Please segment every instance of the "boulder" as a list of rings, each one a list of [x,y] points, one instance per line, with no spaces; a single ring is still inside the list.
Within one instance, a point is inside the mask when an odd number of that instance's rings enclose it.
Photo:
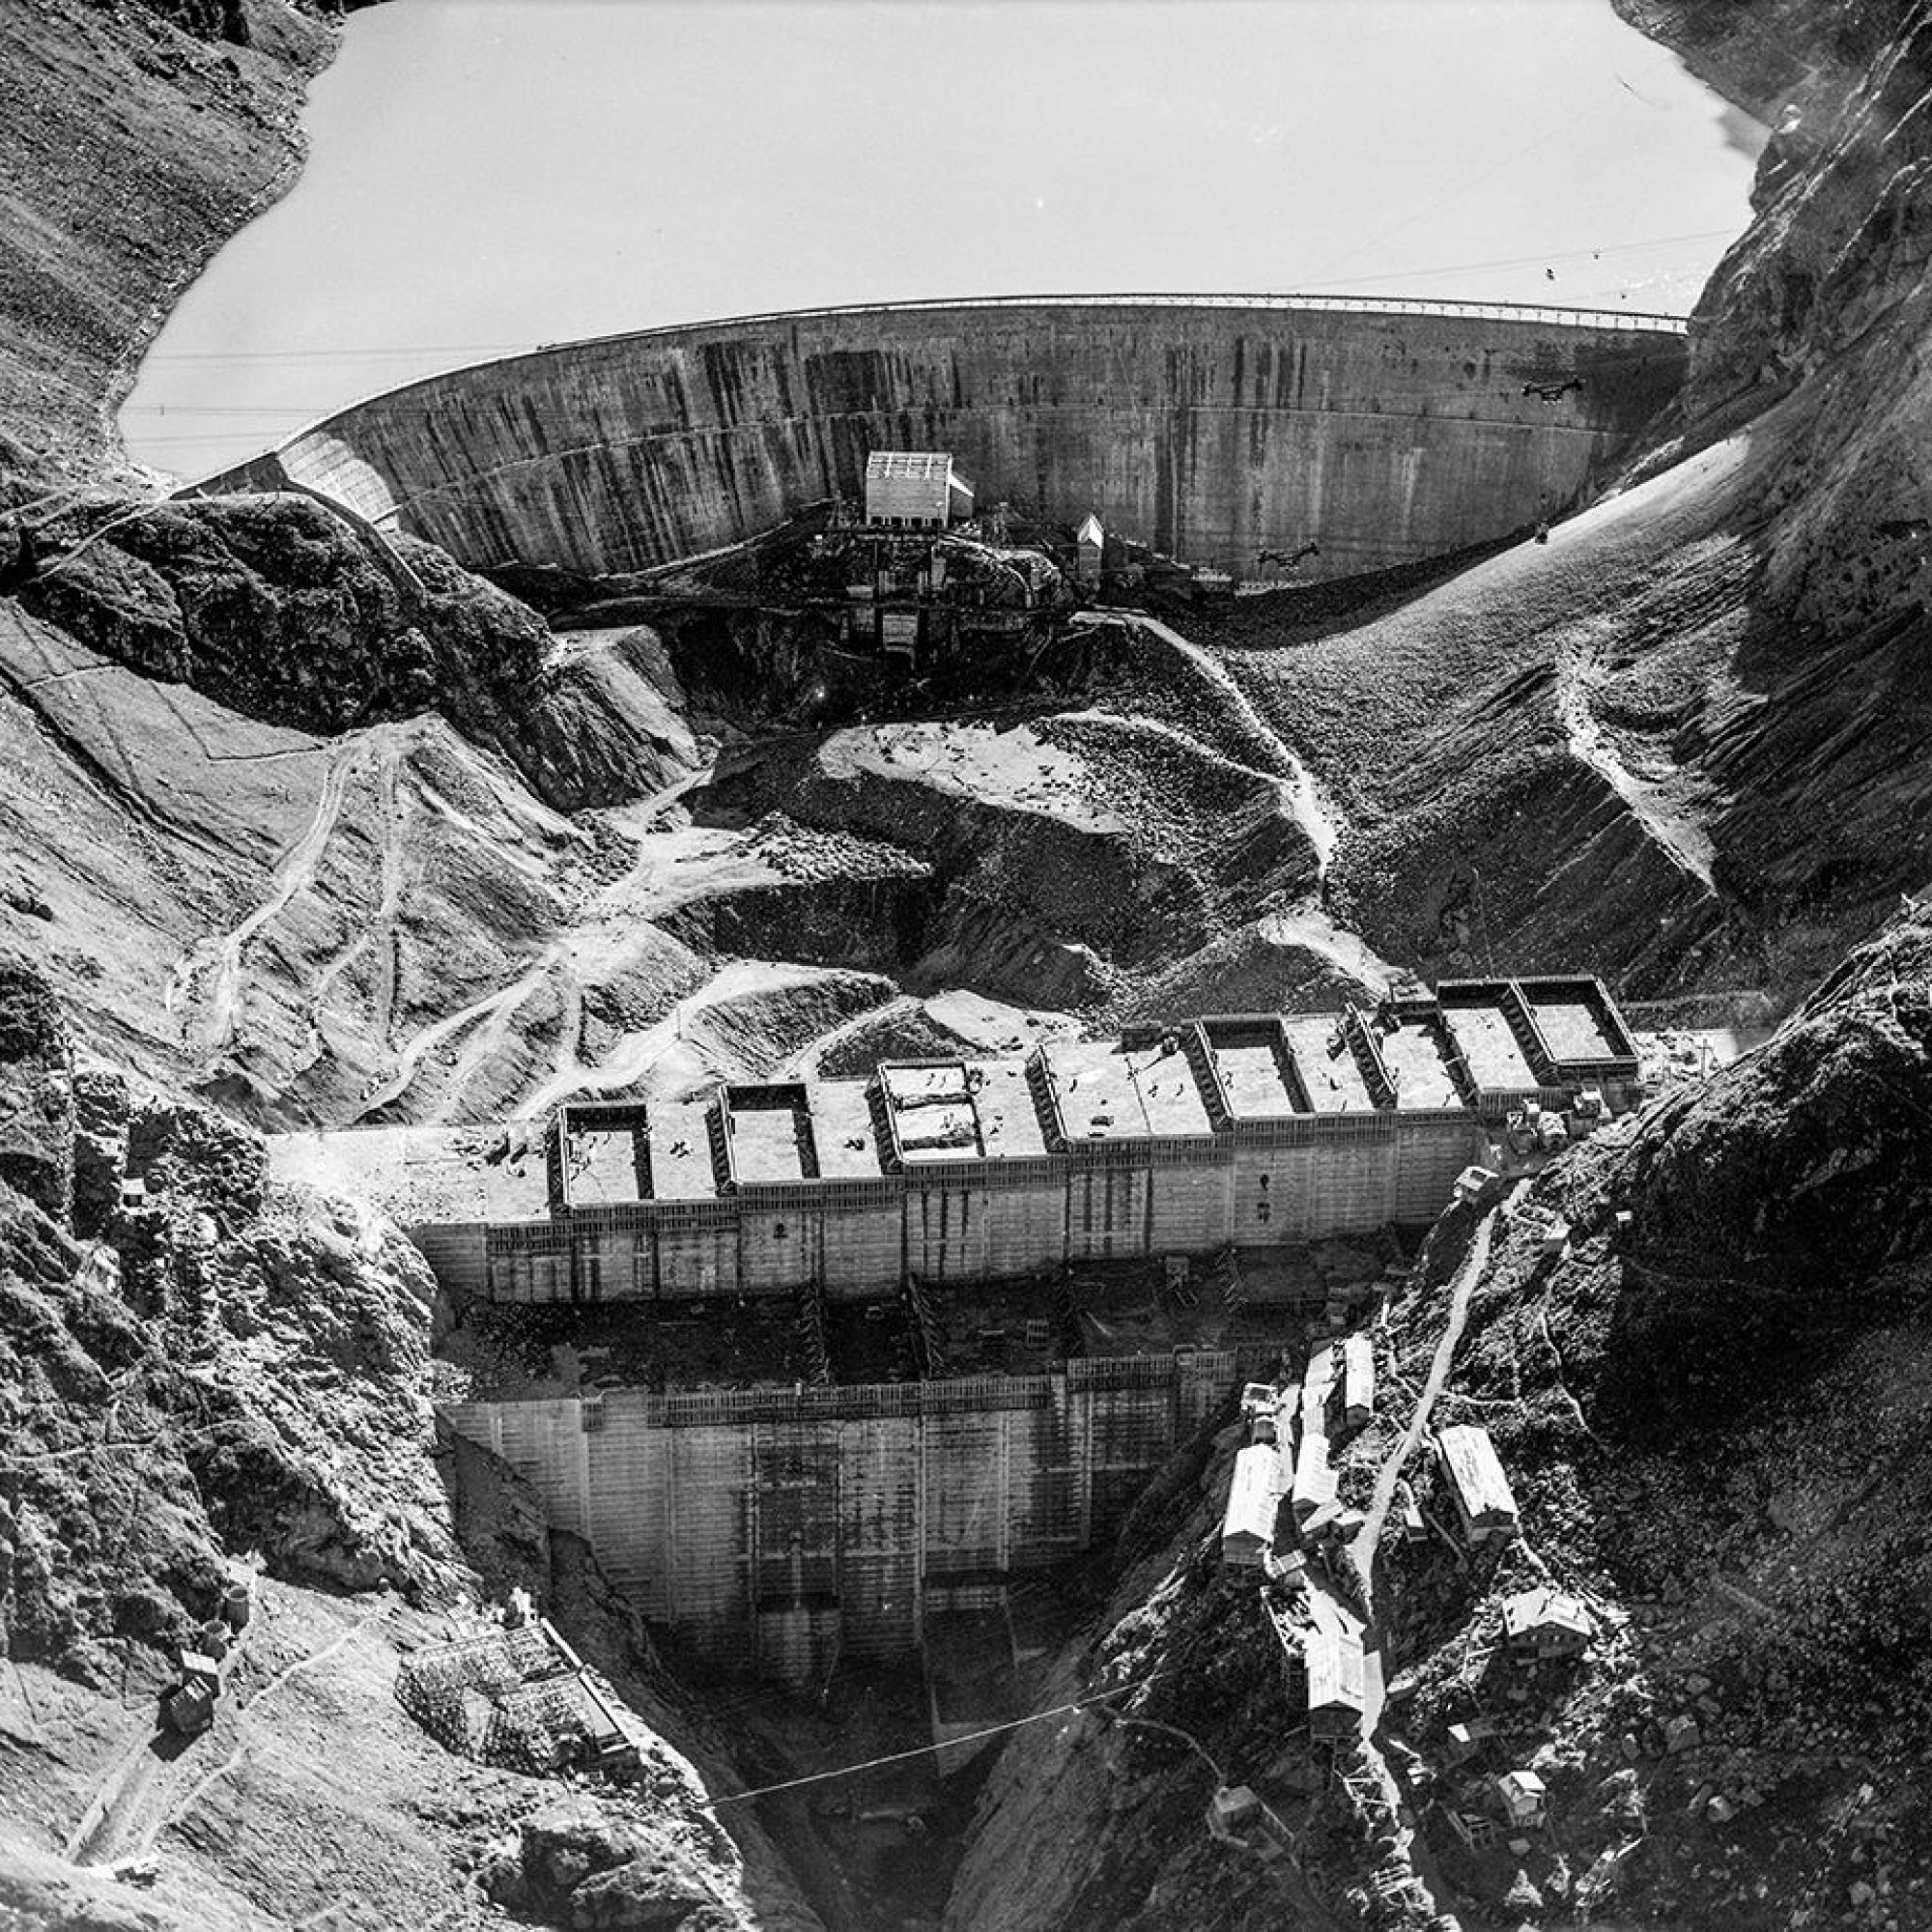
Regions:
[[[519,1868],[514,1880],[499,1874],[498,1896],[514,1895],[557,1922],[591,1932],[725,1932],[734,1922],[697,1873],[647,1839],[636,1825],[612,1817],[596,1799],[574,1794],[545,1807],[522,1825]]]

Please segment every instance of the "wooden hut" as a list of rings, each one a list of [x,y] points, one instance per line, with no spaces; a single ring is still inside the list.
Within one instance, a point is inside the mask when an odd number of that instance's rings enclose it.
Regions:
[[[1539,1586],[1507,1597],[1502,1611],[1504,1636],[1510,1650],[1517,1655],[1541,1659],[1573,1656],[1584,1650],[1594,1634],[1594,1620],[1580,1600],[1570,1594]]]
[[[1345,1426],[1352,1429],[1363,1427],[1373,1418],[1376,1381],[1373,1345],[1368,1335],[1357,1333],[1348,1336],[1340,1346],[1342,1360],[1339,1403]]]
[[[1281,1494],[1281,1459],[1274,1445],[1256,1442],[1236,1453],[1223,1525],[1221,1546],[1223,1564],[1240,1568],[1258,1567],[1273,1544]]]
[[[1300,1435],[1294,1460],[1291,1498],[1291,1507],[1297,1525],[1305,1525],[1320,1510],[1334,1505],[1337,1495],[1336,1479],[1325,1435],[1315,1430],[1304,1428]]]
[[[1547,1791],[1543,1779],[1532,1770],[1513,1770],[1497,1777],[1495,1788],[1498,1804],[1509,1826],[1520,1829],[1541,1827],[1547,1819]]]
[[[1513,1492],[1487,1429],[1471,1425],[1451,1425],[1437,1433],[1435,1446],[1439,1466],[1468,1542],[1474,1548],[1512,1541],[1519,1531],[1519,1513]]]
[[[1338,1739],[1357,1734],[1365,1709],[1364,1654],[1359,1639],[1343,1632],[1315,1628],[1308,1631],[1304,1639],[1308,1713],[1311,1735],[1318,1739]]]

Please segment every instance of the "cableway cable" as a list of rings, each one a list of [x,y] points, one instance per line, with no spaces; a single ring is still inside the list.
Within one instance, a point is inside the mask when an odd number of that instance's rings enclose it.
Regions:
[[[708,1799],[697,1808],[712,1811],[724,1804],[743,1803],[820,1782],[919,1758],[941,1750],[965,1746],[1052,1719],[1066,1717],[1136,1690],[1163,1677],[1179,1674],[1178,1667],[1157,1671],[1133,1682],[1014,1719],[1007,1720],[939,1743],[933,1743],[794,1777],[746,1791],[725,1793]]]

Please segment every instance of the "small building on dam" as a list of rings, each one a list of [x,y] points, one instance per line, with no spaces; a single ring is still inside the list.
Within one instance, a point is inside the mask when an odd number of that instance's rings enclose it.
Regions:
[[[209,493],[302,487],[378,526],[437,541],[471,570],[540,565],[589,578],[628,573],[717,549],[776,526],[810,505],[860,498],[875,452],[945,450],[975,481],[981,505],[1006,500],[1071,527],[1092,512],[1109,529],[1237,580],[1256,574],[1263,551],[1301,556],[1306,577],[1353,575],[1456,552],[1555,517],[1606,475],[1683,382],[1684,325],[1674,317],[1376,298],[1126,296],[931,301],[771,315],[598,338],[459,369],[354,405],[195,489]]]
[[[1285,1344],[1324,1309],[1316,1242],[1433,1220],[1457,1195],[1457,1179],[1531,1107],[1561,1110],[1579,1124],[1628,1101],[1638,1074],[1634,1041],[1599,980],[1571,977],[1443,982],[1434,994],[1325,1013],[1210,1016],[1112,1039],[1051,1039],[1028,1054],[884,1063],[868,1078],[724,1083],[679,1097],[579,1103],[509,1128],[388,1127],[274,1139],[276,1172],[381,1200],[411,1231],[458,1304],[523,1304],[581,1360],[635,1354],[646,1369],[538,1394],[483,1384],[442,1409],[448,1425],[530,1478],[555,1525],[582,1536],[639,1609],[712,1660],[805,1684],[844,1657],[892,1662],[1001,1619],[1010,1577],[1066,1559],[1111,1536],[1149,1480],[1245,1378],[1275,1372]]]

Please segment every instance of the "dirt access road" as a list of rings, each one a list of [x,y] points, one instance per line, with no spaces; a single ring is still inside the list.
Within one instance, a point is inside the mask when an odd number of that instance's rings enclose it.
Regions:
[[[1413,1870],[1429,1896],[1429,1911],[1439,1912],[1443,1883],[1406,1786],[1383,1751],[1380,1735],[1386,1699],[1386,1668],[1379,1628],[1374,1618],[1374,1576],[1381,1538],[1398,1481],[1426,1433],[1434,1406],[1446,1384],[1466,1321],[1470,1295],[1489,1260],[1500,1206],[1482,1214],[1452,1283],[1444,1325],[1426,1380],[1406,1428],[1378,1469],[1370,1509],[1349,1548],[1369,1603],[1368,1620],[1333,1589],[1319,1565],[1307,1570],[1309,1608],[1319,1628],[1357,1639],[1363,1648],[1364,1671],[1360,1747],[1396,1822],[1397,1849],[1393,1856]]]
[[[255,1611],[223,1665],[223,1696],[217,1701],[215,1722],[196,1737],[184,1737],[162,1726],[138,1737],[114,1763],[69,1841],[65,1854],[74,1864],[102,1866],[147,1855],[162,1832],[187,1816],[219,1780],[233,1772],[246,1756],[274,1697],[293,1678],[323,1663],[384,1613],[379,1609],[348,1624],[321,1647],[301,1651],[243,1696],[240,1686],[278,1635],[278,1619],[270,1600],[258,1594]]]

